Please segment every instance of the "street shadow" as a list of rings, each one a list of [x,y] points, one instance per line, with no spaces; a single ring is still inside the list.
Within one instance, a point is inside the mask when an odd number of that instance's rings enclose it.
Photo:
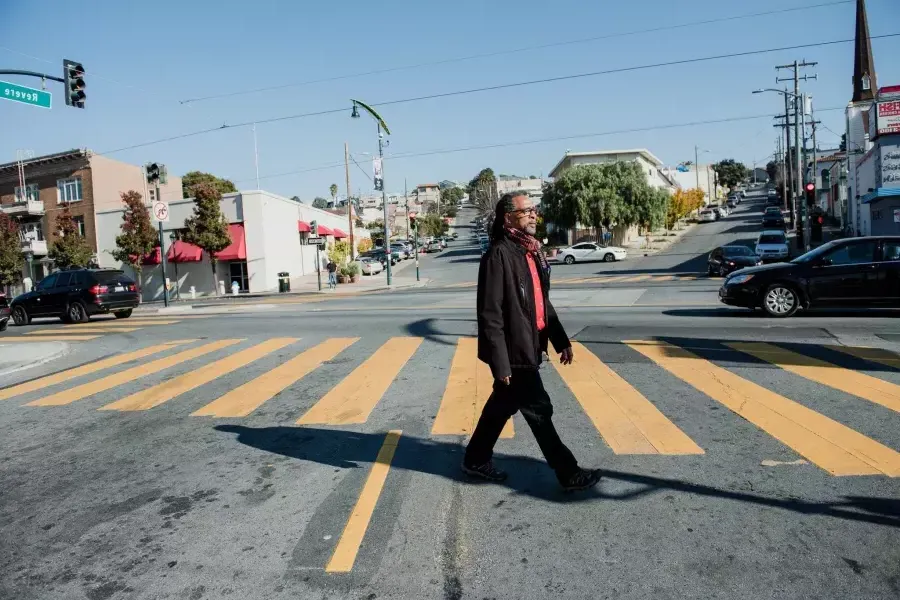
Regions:
[[[414,321],[405,325],[405,329],[410,336],[424,338],[443,345],[447,345],[456,346],[456,341],[449,341],[444,338],[449,337],[473,337],[476,333],[476,318],[474,317],[475,307],[473,302],[472,310],[474,318],[468,319],[426,318]],[[452,330],[445,326],[438,325],[450,323],[466,323],[465,327],[457,326]]]
[[[880,308],[839,309],[825,308],[813,308],[803,310],[792,317],[792,322],[805,318],[819,319],[824,318],[895,318],[900,316],[900,309]],[[741,308],[722,307],[720,308],[672,309],[661,311],[663,315],[681,317],[728,317],[752,319],[772,319],[761,310],[756,310]]]
[[[497,485],[509,489],[512,493],[555,503],[577,503],[591,500],[630,501],[668,491],[682,492],[689,495],[723,499],[790,511],[798,514],[827,516],[844,520],[900,527],[900,500],[890,498],[847,496],[837,502],[809,502],[797,499],[784,499],[730,490],[680,480],[602,469],[604,479],[630,483],[639,487],[619,493],[604,492],[604,482],[592,490],[569,494],[562,492],[545,462],[533,458],[495,453],[494,459],[509,471],[510,476],[505,482],[492,484],[473,481],[460,472],[462,449],[457,442],[424,439],[412,436],[402,436],[391,464],[392,468],[428,474],[471,485]],[[338,468],[366,468],[375,461],[385,435],[331,429],[280,426],[255,428],[237,425],[219,425],[214,428],[220,432],[236,435],[236,442],[270,453]]]

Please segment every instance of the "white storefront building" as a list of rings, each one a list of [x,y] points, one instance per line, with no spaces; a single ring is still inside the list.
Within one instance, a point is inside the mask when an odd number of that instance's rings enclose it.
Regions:
[[[144,301],[161,300],[165,278],[170,281],[170,295],[185,298],[215,294],[217,286],[230,292],[234,281],[241,292],[268,292],[278,290],[279,272],[288,272],[294,287],[301,277],[316,273],[317,247],[306,242],[311,237],[310,222],[318,222],[319,233],[329,244],[337,240],[349,240],[349,224],[347,215],[341,216],[264,191],[255,190],[224,195],[219,206],[228,222],[232,244],[217,255],[215,279],[209,257],[201,249],[178,239],[178,232],[184,230],[186,219],[193,215],[194,202],[192,198],[174,200],[169,203],[169,221],[163,224],[164,251],[168,262],[166,272],[162,274],[161,255],[158,248],[144,259],[141,281]],[[116,247],[115,238],[120,235],[124,206],[115,209],[99,210],[96,215],[99,266],[109,268],[121,268],[131,273],[131,267],[115,260],[111,253]],[[365,228],[353,228],[354,244],[370,235]],[[319,261],[324,264],[326,253],[320,252]]]

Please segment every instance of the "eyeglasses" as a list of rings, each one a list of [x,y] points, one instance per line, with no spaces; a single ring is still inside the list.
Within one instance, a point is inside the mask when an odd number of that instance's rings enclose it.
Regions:
[[[531,207],[529,208],[521,209],[510,211],[509,210],[509,214],[522,215],[537,215],[537,211],[536,207]]]

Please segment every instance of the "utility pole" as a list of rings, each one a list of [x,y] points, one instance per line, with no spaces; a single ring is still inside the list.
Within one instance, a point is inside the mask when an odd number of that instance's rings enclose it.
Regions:
[[[350,251],[350,259],[352,262],[355,258],[354,253],[355,248],[354,243],[354,235],[353,204],[351,200],[350,174],[349,171],[349,150],[348,143],[345,141],[345,172],[347,196],[349,229]]]
[[[776,71],[791,69],[794,74],[789,78],[776,78],[776,82],[793,81],[794,85],[794,91],[792,97],[794,105],[794,118],[795,158],[794,163],[795,171],[795,188],[793,192],[794,204],[798,219],[794,221],[799,244],[803,248],[808,248],[808,240],[805,235],[804,224],[806,217],[803,184],[804,177],[800,154],[802,150],[801,143],[801,114],[803,110],[799,87],[800,80],[817,79],[817,75],[806,75],[800,76],[800,69],[817,65],[817,62],[799,62],[795,60],[792,64],[776,66]]]
[[[700,189],[699,176],[699,149],[697,145],[695,145],[695,165],[696,181],[696,185],[697,189]]]
[[[785,210],[790,209],[790,224],[793,229],[795,225],[794,206],[792,201],[789,206],[788,189],[794,187],[792,182],[789,156],[790,148],[790,135],[789,122],[790,118],[788,94],[787,87],[785,87],[783,96],[785,105],[785,121],[784,125],[785,141],[785,156],[784,160],[785,168],[783,180],[783,191],[784,195],[783,202],[783,206]]]

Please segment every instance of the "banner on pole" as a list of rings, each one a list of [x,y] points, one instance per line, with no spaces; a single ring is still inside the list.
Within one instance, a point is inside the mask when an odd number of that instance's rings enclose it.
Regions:
[[[383,180],[382,159],[379,157],[374,157],[373,160],[373,167],[375,190],[383,191]]]

